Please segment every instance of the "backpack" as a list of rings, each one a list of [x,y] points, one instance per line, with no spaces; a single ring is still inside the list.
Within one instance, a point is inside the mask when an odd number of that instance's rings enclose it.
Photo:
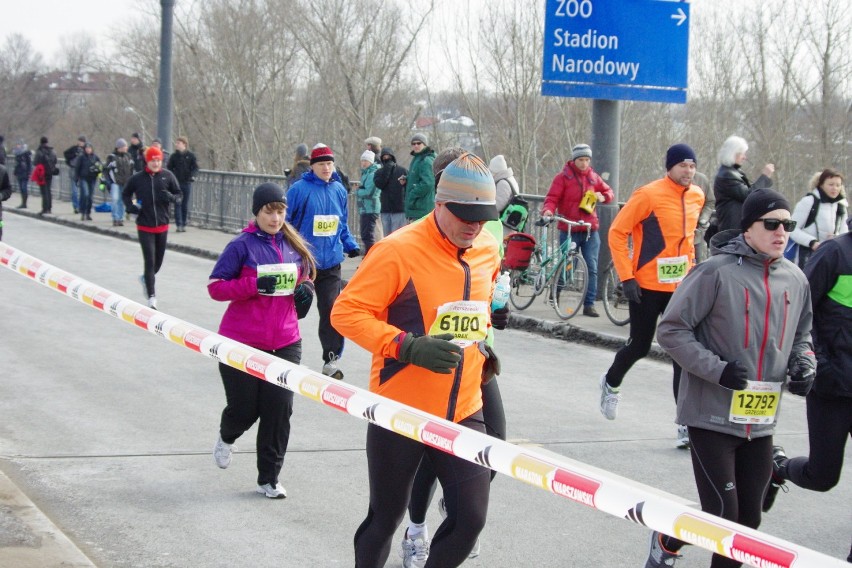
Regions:
[[[500,217],[501,223],[512,230],[519,231],[523,230],[529,214],[529,205],[528,201],[516,194],[503,211]]]
[[[536,243],[535,238],[531,235],[524,233],[517,232],[508,235],[504,240],[504,255],[502,263],[503,269],[510,270],[518,270],[525,269],[529,266],[532,255],[535,249]]]

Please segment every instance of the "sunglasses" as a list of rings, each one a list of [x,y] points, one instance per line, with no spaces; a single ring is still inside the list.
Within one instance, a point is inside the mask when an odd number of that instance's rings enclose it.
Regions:
[[[797,222],[790,219],[782,220],[778,219],[760,218],[755,221],[762,221],[764,228],[768,231],[775,231],[779,226],[783,226],[785,232],[790,233],[797,227]]]

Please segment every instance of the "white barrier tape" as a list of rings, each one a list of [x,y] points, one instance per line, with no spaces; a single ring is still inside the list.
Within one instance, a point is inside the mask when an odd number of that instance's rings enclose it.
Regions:
[[[758,568],[809,568],[848,567],[847,563],[807,548],[739,525],[684,505],[681,499],[575,461],[501,441],[351,385],[337,381],[306,368],[275,357],[159,311],[153,310],[46,263],[0,241],[0,264],[41,284],[123,321],[137,326],[179,345],[351,415],[550,492],[620,518],[629,520]]]

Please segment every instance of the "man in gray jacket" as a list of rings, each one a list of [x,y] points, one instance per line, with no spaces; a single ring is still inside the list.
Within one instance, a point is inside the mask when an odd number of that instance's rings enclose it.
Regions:
[[[814,382],[815,359],[810,336],[812,317],[810,291],[805,275],[782,255],[795,222],[791,220],[791,207],[783,195],[769,188],[753,191],[743,204],[741,229],[719,232],[711,241],[713,256],[693,269],[674,293],[658,327],[657,341],[682,368],[676,422],[688,427],[695,478],[702,510],[755,529],[760,525],[763,499],[769,485],[773,462],[773,436],[784,383],[793,394],[805,396]],[[654,532],[647,567],[673,566],[684,541]],[[716,554],[712,566],[741,566],[737,562]]]

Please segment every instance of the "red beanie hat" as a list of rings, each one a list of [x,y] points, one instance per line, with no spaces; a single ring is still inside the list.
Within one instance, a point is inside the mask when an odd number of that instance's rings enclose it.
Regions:
[[[151,160],[159,158],[161,161],[163,157],[163,153],[158,147],[150,146],[145,152],[144,158],[146,162],[150,162]]]
[[[328,161],[334,161],[334,156],[332,151],[329,147],[324,144],[320,143],[315,146],[312,150],[310,160],[310,164],[313,164],[317,162]]]

